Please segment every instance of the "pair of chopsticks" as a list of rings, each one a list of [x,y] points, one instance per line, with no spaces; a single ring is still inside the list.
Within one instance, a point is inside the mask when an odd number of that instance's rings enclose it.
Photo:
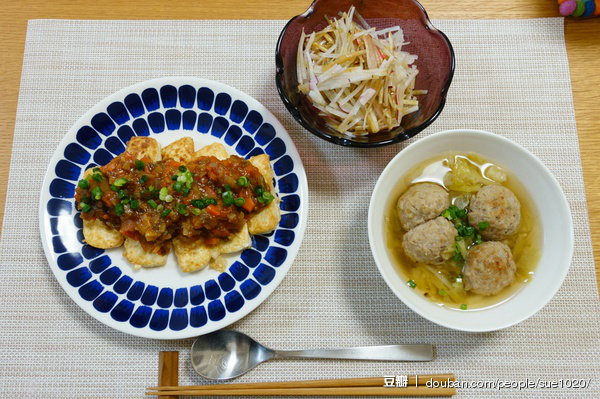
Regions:
[[[148,388],[146,394],[164,396],[187,396],[191,395],[214,396],[400,396],[452,396],[457,393],[455,388],[447,388],[448,384],[447,381],[455,381],[455,374],[437,374],[431,375],[408,376],[407,387],[385,387],[385,381],[383,377],[297,381],[275,382],[208,385],[186,386],[164,386]],[[446,387],[431,388],[426,386],[428,381],[446,382],[445,384],[438,384]]]

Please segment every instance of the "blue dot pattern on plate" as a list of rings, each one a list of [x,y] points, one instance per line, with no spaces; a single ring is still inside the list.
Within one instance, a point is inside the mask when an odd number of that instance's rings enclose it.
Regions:
[[[187,328],[199,329],[225,318],[226,314],[238,312],[261,293],[262,288],[272,282],[288,255],[288,249],[296,239],[295,229],[299,224],[300,217],[297,212],[300,208],[299,179],[294,170],[294,161],[287,153],[286,144],[277,135],[275,127],[265,121],[262,115],[243,100],[233,98],[229,93],[218,93],[208,87],[197,87],[187,84],[179,87],[165,85],[127,94],[90,118],[75,134],[76,141],[67,145],[60,160],[51,166],[55,175],[49,186],[50,200],[45,204],[53,236],[51,249],[55,252],[58,266],[68,284],[77,289],[81,298],[92,304],[96,311],[106,314],[119,323],[126,323],[137,329],[182,331]],[[82,223],[74,204],[74,192],[78,180],[86,168],[98,164],[105,164],[123,152],[129,139],[135,136],[159,135],[172,130],[183,131],[189,135],[210,135],[223,141],[240,156],[246,158],[265,153],[270,156],[275,174],[274,183],[281,197],[282,219],[274,234],[254,236],[251,248],[243,251],[238,260],[231,262],[227,270],[213,279],[188,287],[161,287],[137,281],[129,265],[115,264],[105,251],[63,238],[59,233],[61,226],[67,225],[82,240]]]

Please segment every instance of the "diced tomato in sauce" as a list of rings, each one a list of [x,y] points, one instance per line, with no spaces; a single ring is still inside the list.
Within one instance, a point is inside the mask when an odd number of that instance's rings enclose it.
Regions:
[[[92,208],[81,213],[83,220],[100,219],[126,236],[140,242],[144,249],[162,254],[169,253],[172,238],[178,235],[200,239],[211,245],[241,230],[247,220],[266,206],[265,201],[259,201],[256,188],[268,191],[268,186],[257,168],[247,160],[236,156],[223,160],[212,157],[203,157],[184,165],[172,159],[152,162],[147,158],[142,159],[143,169],[136,168],[136,159],[126,152],[99,168],[103,179],[99,182],[88,176],[89,188],[77,187],[75,197],[78,207],[82,210],[82,201]],[[228,190],[232,193],[230,197],[234,199],[244,198],[243,204],[227,204],[222,194]],[[187,172],[192,172],[192,181],[180,181],[178,185],[176,180]],[[98,187],[103,194],[100,200],[93,199],[93,190]],[[160,190],[166,187],[167,196],[173,197],[161,199]],[[243,175],[248,179],[244,188],[238,182]],[[118,187],[114,184],[120,179],[126,179],[126,183]],[[206,199],[212,199],[212,204],[206,203]],[[185,167],[184,171],[180,170],[181,165]]]

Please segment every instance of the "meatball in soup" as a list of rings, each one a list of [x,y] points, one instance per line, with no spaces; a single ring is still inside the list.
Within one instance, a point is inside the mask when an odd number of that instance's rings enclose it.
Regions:
[[[533,277],[538,260],[541,230],[538,217],[524,188],[507,170],[475,154],[452,154],[448,153],[426,161],[407,173],[399,182],[386,208],[385,233],[387,246],[397,266],[405,276],[408,285],[430,300],[448,308],[467,310],[493,306],[508,299]]]

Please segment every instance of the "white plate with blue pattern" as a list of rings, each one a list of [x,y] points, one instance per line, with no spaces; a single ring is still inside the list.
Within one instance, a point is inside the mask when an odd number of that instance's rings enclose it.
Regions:
[[[50,267],[64,290],[83,310],[106,325],[132,335],[160,339],[179,339],[205,334],[227,326],[248,314],[266,299],[280,283],[291,266],[300,246],[307,222],[308,196],[306,176],[299,154],[284,127],[264,106],[249,96],[227,85],[205,79],[176,77],[151,80],[128,87],[106,98],[85,114],[68,132],[53,155],[43,182],[39,210],[41,238]],[[127,141],[135,135],[154,137],[164,146],[184,136],[193,137],[197,149],[215,142],[223,143],[230,153],[246,158],[263,153],[269,154],[275,174],[275,189],[281,199],[281,221],[273,233],[252,237],[252,248],[227,257],[228,267],[223,273],[207,268],[199,272],[188,274],[181,272],[173,254],[169,255],[167,265],[161,268],[134,270],[122,255],[123,248],[103,250],[86,245],[83,240],[82,223],[74,201],[75,185],[88,167],[105,164],[124,151]]]

